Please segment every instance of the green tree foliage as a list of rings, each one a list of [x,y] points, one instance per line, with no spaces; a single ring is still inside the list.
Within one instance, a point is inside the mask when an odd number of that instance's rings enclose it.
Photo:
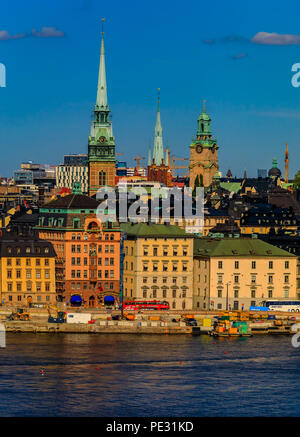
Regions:
[[[300,190],[300,169],[295,175],[293,183],[293,188],[299,190]]]
[[[204,186],[203,181],[203,176],[204,175],[200,174],[200,179],[198,174],[195,180],[194,187],[192,194],[194,198],[196,195],[196,188],[198,187],[202,187]]]

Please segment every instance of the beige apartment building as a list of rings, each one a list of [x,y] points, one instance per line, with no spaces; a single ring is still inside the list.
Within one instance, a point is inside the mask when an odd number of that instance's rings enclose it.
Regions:
[[[222,310],[231,309],[247,309],[251,306],[261,306],[268,299],[297,299],[296,291],[297,257],[279,248],[254,238],[239,238],[207,239],[195,238],[194,243],[194,270],[193,274],[194,288],[194,308],[199,310],[218,309]]]
[[[120,225],[124,233],[126,232],[127,237],[124,243],[124,273],[123,280],[124,300],[155,300],[166,301],[170,304],[170,309],[181,310],[189,310],[193,308],[193,235],[188,233],[176,226],[159,224],[149,224],[143,223],[135,224],[128,223]]]

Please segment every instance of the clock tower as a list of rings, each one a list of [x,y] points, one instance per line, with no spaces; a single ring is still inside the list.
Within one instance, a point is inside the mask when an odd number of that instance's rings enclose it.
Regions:
[[[190,146],[190,163],[189,167],[190,171],[190,187],[194,189],[197,176],[200,186],[209,187],[212,183],[213,177],[219,169],[218,160],[218,147],[216,137],[212,138],[211,127],[211,120],[209,116],[205,111],[205,107],[204,105],[202,114],[198,118],[198,127],[196,140],[192,138],[192,142]]]
[[[89,195],[91,196],[97,193],[98,189],[104,186],[115,186],[116,168],[115,145],[115,141],[112,128],[112,122],[108,120],[110,112],[107,99],[107,91],[105,67],[104,40],[102,31],[100,62],[96,104],[94,110],[94,118],[92,122],[88,145],[89,177]]]

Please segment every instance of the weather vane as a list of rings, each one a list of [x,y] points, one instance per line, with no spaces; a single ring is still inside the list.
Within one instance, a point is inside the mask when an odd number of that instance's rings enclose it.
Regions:
[[[205,108],[206,100],[203,100],[203,111],[205,114]]]
[[[103,18],[101,19],[102,23],[102,37],[104,34],[104,24],[105,18]]]

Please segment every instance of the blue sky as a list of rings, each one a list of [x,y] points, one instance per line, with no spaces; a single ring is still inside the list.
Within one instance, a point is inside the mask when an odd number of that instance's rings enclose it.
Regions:
[[[279,166],[283,172],[285,143],[289,143],[291,176],[300,168],[300,88],[291,87],[292,65],[300,60],[299,4],[292,0],[286,8],[280,1],[268,2],[252,0],[246,4],[239,1],[219,1],[209,2],[169,0],[54,0],[47,2],[40,0],[17,0],[1,5],[0,30],[0,62],[6,65],[7,87],[0,89],[0,145],[1,149],[0,174],[8,177],[24,160],[53,164],[62,162],[64,153],[86,153],[92,111],[96,96],[101,30],[101,17],[105,17],[105,41],[108,94],[117,149],[131,163],[138,152],[146,158],[149,142],[153,143],[157,92],[157,87],[161,88],[161,113],[164,139],[177,157],[188,157],[191,138],[196,132],[196,120],[202,108],[202,100],[207,99],[206,108],[212,119],[212,127],[220,145],[219,154],[220,169],[225,173],[230,167],[234,176],[242,176],[245,167],[249,176],[256,176],[257,167],[270,169],[273,157],[277,157]],[[258,32],[276,33],[280,36],[269,40]],[[281,35],[292,35],[289,39]]]

